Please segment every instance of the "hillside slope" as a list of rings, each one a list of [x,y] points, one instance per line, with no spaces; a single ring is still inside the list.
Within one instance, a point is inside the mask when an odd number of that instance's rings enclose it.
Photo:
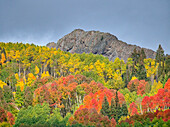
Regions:
[[[107,33],[96,31],[85,31],[81,29],[77,29],[66,35],[62,38],[58,40],[57,44],[53,42],[47,44],[47,47],[53,47],[58,49],[59,48],[64,51],[67,51],[73,53],[83,53],[83,52],[87,53],[100,54],[106,57],[107,57],[112,61],[117,57],[126,61],[127,59],[133,51],[135,47],[137,50],[141,50],[141,47],[135,45],[131,45],[121,41],[115,36],[109,33]],[[147,58],[155,58],[156,53],[152,50],[144,48]]]

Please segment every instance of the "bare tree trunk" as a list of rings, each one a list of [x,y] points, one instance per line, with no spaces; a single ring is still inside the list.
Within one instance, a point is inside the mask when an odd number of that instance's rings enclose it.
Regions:
[[[20,59],[19,61],[19,80],[20,78]]]

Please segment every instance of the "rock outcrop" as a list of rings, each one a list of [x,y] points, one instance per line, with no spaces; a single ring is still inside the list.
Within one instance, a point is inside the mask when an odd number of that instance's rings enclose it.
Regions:
[[[131,45],[121,41],[115,36],[110,34],[111,33],[105,33],[97,31],[86,31],[79,29],[77,29],[66,35],[62,38],[58,40],[57,44],[53,43],[51,43],[47,44],[47,47],[54,47],[58,49],[59,48],[64,51],[67,51],[71,53],[80,53],[80,54],[84,52],[87,53],[100,54],[104,56],[109,58],[109,60],[114,61],[115,58],[118,57],[126,61],[135,48],[138,50],[141,50],[141,47],[135,45]],[[156,53],[152,50],[144,48],[145,53],[148,59],[149,58],[155,58]]]

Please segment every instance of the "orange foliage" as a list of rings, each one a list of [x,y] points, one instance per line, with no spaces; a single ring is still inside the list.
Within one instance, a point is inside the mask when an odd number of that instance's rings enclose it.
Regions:
[[[80,109],[85,108],[92,109],[90,108],[95,108],[97,111],[99,113],[102,107],[102,103],[105,95],[107,98],[110,106],[111,104],[111,99],[114,98],[115,100],[116,92],[115,90],[111,90],[106,88],[105,89],[99,90],[95,93],[93,94],[94,93],[90,93],[90,94],[85,96],[84,99],[83,103],[85,104],[83,105],[82,105],[78,108]],[[118,96],[120,105],[122,105],[125,101],[123,94],[122,95],[119,91],[118,93]]]

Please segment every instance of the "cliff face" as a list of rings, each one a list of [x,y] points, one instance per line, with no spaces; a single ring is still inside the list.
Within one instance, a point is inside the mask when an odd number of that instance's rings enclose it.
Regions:
[[[87,53],[100,54],[104,56],[109,58],[109,60],[114,61],[115,58],[118,57],[126,61],[127,59],[133,51],[135,47],[137,50],[141,50],[141,47],[135,45],[131,45],[121,41],[117,39],[117,37],[108,33],[105,33],[97,31],[85,31],[80,29],[76,29],[59,40],[55,46],[55,43],[51,43],[47,44],[47,47],[54,47],[58,49],[59,48],[64,51],[67,51],[71,53],[83,53],[83,52]],[[148,59],[149,58],[155,58],[156,53],[152,50],[143,48]]]

